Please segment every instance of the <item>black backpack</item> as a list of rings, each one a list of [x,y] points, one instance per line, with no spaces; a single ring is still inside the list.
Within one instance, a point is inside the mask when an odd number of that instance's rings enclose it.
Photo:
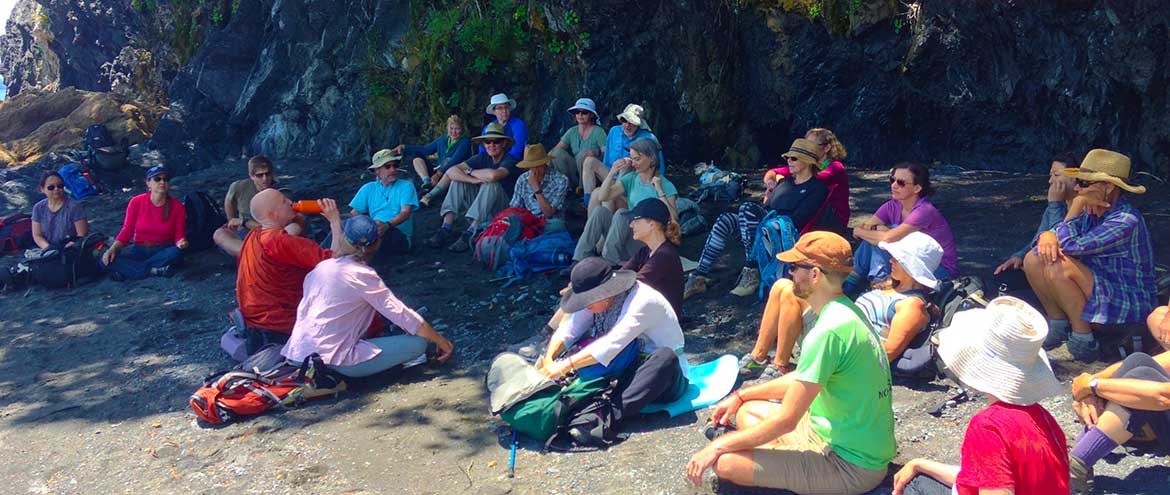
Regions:
[[[186,235],[189,245],[188,251],[193,252],[200,251],[214,246],[213,237],[215,231],[226,223],[226,218],[220,205],[214,201],[210,195],[203,191],[196,191],[189,194],[184,198],[183,202],[186,213]]]
[[[620,395],[623,379],[628,380],[632,373],[627,373],[622,377],[612,377],[603,389],[577,402],[569,402],[562,405],[568,410],[567,421],[557,426],[555,432],[547,441],[545,445],[547,449],[556,451],[569,452],[585,449],[603,449],[627,439],[628,434],[619,433],[615,418],[615,410],[620,407]],[[631,366],[631,371],[637,367]]]
[[[939,374],[943,367],[937,356],[937,335],[943,329],[948,327],[957,312],[987,305],[982,279],[974,276],[964,276],[942,282],[931,300],[931,318],[925,330],[921,332],[912,340],[898,360],[891,364],[893,373],[898,376],[933,378]]]
[[[117,144],[112,137],[105,125],[101,124],[91,124],[86,130],[84,143],[87,149],[91,151],[105,147],[111,147]]]
[[[39,258],[27,260],[28,268],[28,282],[53,289],[75,287],[79,283],[100,275],[102,271],[98,262],[106,246],[106,236],[99,234],[92,234],[68,247],[52,247],[45,250]]]

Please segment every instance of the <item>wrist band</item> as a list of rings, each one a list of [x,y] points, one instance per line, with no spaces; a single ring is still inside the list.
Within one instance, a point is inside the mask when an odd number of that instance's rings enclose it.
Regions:
[[[733,393],[733,394],[741,403],[745,403],[746,402],[742,397],[740,394],[740,392],[738,390]]]

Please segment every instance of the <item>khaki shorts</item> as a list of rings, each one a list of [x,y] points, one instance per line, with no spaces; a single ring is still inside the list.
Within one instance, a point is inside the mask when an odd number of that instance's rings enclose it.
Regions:
[[[802,495],[811,494],[861,494],[873,489],[883,481],[886,475],[886,469],[874,471],[856,466],[844,460],[812,430],[807,412],[793,431],[769,443],[751,450],[754,466],[754,485],[762,487],[786,489]]]

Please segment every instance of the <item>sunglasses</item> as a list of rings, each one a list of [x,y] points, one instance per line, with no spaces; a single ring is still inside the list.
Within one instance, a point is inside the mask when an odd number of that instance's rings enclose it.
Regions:
[[[890,183],[892,184],[896,184],[900,187],[904,187],[908,185],[909,183],[905,180],[891,177],[890,179]]]
[[[487,139],[489,140],[484,140],[482,141],[484,145],[498,145],[503,143],[503,141],[501,140]]]
[[[45,186],[45,189],[49,191],[54,191],[58,189],[64,190],[65,189],[63,184],[49,184]]]
[[[578,109],[573,111],[573,114],[578,115],[589,115],[593,113],[591,111]]]
[[[790,272],[794,270],[794,269],[798,269],[811,270],[818,267],[814,265],[801,263],[792,263],[790,266]]]
[[[388,162],[383,165],[382,168],[398,168],[398,162],[395,162],[391,161],[393,162]]]
[[[163,176],[156,176],[149,179],[152,181],[157,183],[160,182],[169,182],[169,177]]]
[[[259,178],[261,178],[268,177],[274,175],[270,172],[258,172],[251,175],[254,177]]]
[[[1075,179],[1075,183],[1077,187],[1082,188],[1087,188],[1091,187],[1094,183],[1080,179]]]
[[[800,160],[798,158],[790,156],[786,156],[788,157],[785,157],[786,161],[791,163],[794,162],[799,162]]]

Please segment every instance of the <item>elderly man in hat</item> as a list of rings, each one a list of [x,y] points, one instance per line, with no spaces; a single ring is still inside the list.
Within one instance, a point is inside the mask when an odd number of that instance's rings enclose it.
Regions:
[[[561,213],[569,185],[569,179],[561,172],[548,166],[553,158],[546,153],[543,143],[525,146],[524,159],[517,164],[518,169],[526,170],[517,180],[509,207],[524,207],[538,217],[543,217],[548,222],[559,221],[560,227],[553,230],[564,230],[563,222]]]
[[[580,98],[568,111],[573,117],[576,125],[566,130],[550,154],[553,158],[553,167],[566,175],[573,187],[582,186],[581,175],[585,169],[604,174],[605,167],[599,166],[606,150],[607,140],[606,131],[599,126],[599,118],[594,101],[589,98]],[[594,176],[594,185],[605,177]]]
[[[650,403],[667,403],[678,399],[687,389],[687,363],[683,353],[684,337],[675,312],[667,298],[650,286],[637,280],[637,273],[629,270],[614,270],[606,260],[593,256],[581,261],[572,270],[570,287],[563,297],[560,306],[566,314],[551,338],[545,355],[538,363],[538,367],[550,378],[561,377],[575,372],[584,377],[591,377],[620,374],[630,367],[636,367],[632,377],[621,393],[621,407],[613,414],[616,424],[636,414]]]
[[[497,213],[506,207],[519,175],[516,159],[506,151],[515,142],[499,124],[489,124],[481,136],[472,139],[486,150],[449,169],[445,175],[451,180],[451,187],[443,202],[440,212],[442,219],[441,227],[428,242],[431,247],[438,248],[448,243],[455,237],[454,224],[458,215],[465,215],[470,221],[469,227],[448,249],[455,252],[469,251],[473,234],[488,224]]]
[[[1035,246],[1024,258],[1024,270],[1030,284],[1048,315],[1051,327],[1044,348],[1053,349],[1067,339],[1069,352],[1077,360],[1091,362],[1098,358],[1100,347],[1093,335],[1093,325],[1139,322],[1154,308],[1157,290],[1151,237],[1141,214],[1125,197],[1125,193],[1144,194],[1145,187],[1128,184],[1130,161],[1126,155],[1103,149],[1094,149],[1087,154],[1079,168],[1066,169],[1063,173],[1076,179],[1077,195],[1071,203],[1065,220],[1038,236]]]
[[[891,395],[892,382],[888,361],[877,336],[858,307],[843,294],[842,283],[852,268],[852,253],[848,241],[833,232],[814,232],[803,235],[793,248],[778,255],[779,260],[790,263],[795,295],[806,301],[818,317],[803,343],[803,352],[796,372],[738,391],[715,406],[707,433],[714,441],[693,456],[686,467],[686,475],[698,487],[707,468],[713,468],[717,476],[740,485],[787,489],[799,493],[859,494],[874,489],[885,478],[888,463],[896,453]],[[731,424],[739,430],[724,433]]]
[[[527,132],[526,125],[522,119],[511,114],[517,107],[517,101],[503,93],[492,95],[486,110],[487,114],[495,116],[495,120],[484,127],[483,132],[486,133],[491,125],[498,125],[502,128],[502,132],[512,139],[512,143],[506,150],[508,154],[516,160],[520,160],[523,156],[524,147],[527,141]],[[488,150],[482,144],[478,149],[478,153],[484,153]]]
[[[351,216],[368,215],[377,223],[379,235],[383,238],[378,251],[377,261],[383,261],[394,255],[408,252],[412,243],[413,228],[412,215],[413,210],[419,207],[417,193],[413,185],[408,181],[398,180],[399,169],[403,157],[392,150],[384,149],[374,154],[369,169],[375,171],[376,179],[362,186],[349,204],[351,208]]]

